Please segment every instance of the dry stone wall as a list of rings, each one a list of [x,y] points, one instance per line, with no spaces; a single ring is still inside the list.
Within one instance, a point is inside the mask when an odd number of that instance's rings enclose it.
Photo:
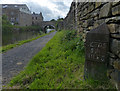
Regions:
[[[86,34],[94,29],[98,27],[102,24],[104,23],[108,25],[107,26],[109,30],[110,33],[109,40],[110,38],[109,43],[109,61],[107,67],[107,73],[106,73],[108,77],[115,85],[119,90],[120,88],[120,2],[76,2],[72,2],[70,10],[67,16],[64,20],[62,25],[61,26],[62,29],[70,29],[70,30],[74,29],[78,31],[78,33],[82,34],[83,36],[83,40],[85,43],[86,39]]]
[[[63,22],[63,28],[67,30],[69,30],[67,29],[71,30],[75,29],[75,3],[73,1],[70,8],[70,10],[67,15]]]

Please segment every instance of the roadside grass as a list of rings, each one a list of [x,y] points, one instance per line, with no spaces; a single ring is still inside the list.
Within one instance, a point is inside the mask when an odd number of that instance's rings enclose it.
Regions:
[[[47,44],[38,54],[33,57],[33,58],[22,72],[21,72],[15,77],[14,77],[8,85],[8,89],[9,88],[17,87],[17,89],[40,89],[89,89],[87,90],[96,89],[114,89],[113,85],[112,87],[109,81],[97,81],[90,79],[86,80],[85,81],[83,77],[84,71],[84,64],[85,60],[84,51],[84,44],[82,40],[81,42],[81,37],[76,36],[76,32],[74,31],[59,31],[61,32],[57,32],[56,34]]]
[[[15,47],[22,45],[22,44],[30,42],[44,36],[48,35],[52,32],[53,32],[55,31],[51,31],[51,32],[47,34],[43,34],[31,39],[19,41],[17,43],[11,44],[4,46],[0,47],[0,52],[4,53],[5,52]]]

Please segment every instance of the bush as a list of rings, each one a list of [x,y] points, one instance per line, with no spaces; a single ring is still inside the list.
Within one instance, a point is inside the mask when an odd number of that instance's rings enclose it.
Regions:
[[[7,30],[12,31],[13,30],[13,26],[11,24],[7,19],[7,16],[3,15],[2,18],[2,31],[9,31]]]
[[[67,30],[64,37],[62,41],[69,41],[75,38],[76,36],[76,31],[74,30],[68,30],[70,31]]]
[[[83,54],[84,52],[84,42],[82,41],[82,37],[81,36],[77,37],[77,34],[75,30],[68,31],[68,30],[64,33],[64,37],[61,39],[61,43],[64,43],[69,46],[64,46],[67,48],[63,48],[66,50],[70,48],[72,51],[77,50],[77,52],[78,54],[82,52]]]
[[[6,15],[3,15],[2,18],[2,24],[5,25],[11,25],[11,24],[8,20]]]

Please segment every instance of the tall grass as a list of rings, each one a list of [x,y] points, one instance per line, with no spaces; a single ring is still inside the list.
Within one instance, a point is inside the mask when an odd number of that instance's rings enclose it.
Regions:
[[[81,37],[76,37],[76,32],[74,31],[59,31],[61,32],[57,32],[57,33],[47,44],[38,54],[33,57],[33,58],[27,66],[24,71],[20,72],[20,74],[12,79],[9,85],[11,87],[15,86],[18,87],[25,89],[27,88],[30,89],[90,89],[95,88],[99,89],[108,88],[110,89],[111,87],[108,83],[102,84],[98,82],[93,80],[89,80],[85,81],[83,78],[84,68],[85,57],[84,56],[84,48],[82,40],[81,42]]]

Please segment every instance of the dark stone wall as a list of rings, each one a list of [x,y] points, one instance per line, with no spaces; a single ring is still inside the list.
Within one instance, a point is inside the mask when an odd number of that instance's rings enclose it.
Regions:
[[[120,2],[76,2],[78,3],[73,2],[71,5],[70,10],[63,22],[63,23],[60,28],[65,29],[73,30],[74,28],[80,34],[82,34],[83,40],[85,43],[86,39],[86,34],[93,29],[97,28],[99,26],[104,23],[106,23],[110,33],[109,39],[110,39],[109,55],[109,59],[108,70],[107,74],[110,80],[112,80],[112,81],[119,90],[120,88]]]
[[[58,30],[62,29],[67,30],[71,30],[75,29],[75,2],[72,2],[70,9],[67,15],[64,20],[63,22],[62,20],[62,24],[60,20],[60,22],[58,22],[59,27],[58,25]]]
[[[62,21],[58,21],[56,26],[57,30],[62,30],[64,25],[64,22]]]

